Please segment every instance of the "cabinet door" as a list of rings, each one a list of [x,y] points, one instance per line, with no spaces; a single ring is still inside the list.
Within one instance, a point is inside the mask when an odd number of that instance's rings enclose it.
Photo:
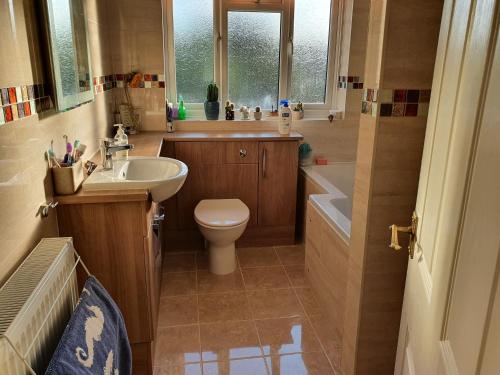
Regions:
[[[175,148],[176,158],[184,162],[188,166],[189,170],[185,183],[177,195],[178,223],[179,229],[196,229],[197,225],[193,217],[195,207],[201,199],[213,199],[217,198],[216,185],[217,187],[217,177],[216,173],[220,166],[222,159],[222,148],[218,142],[175,142]]]
[[[228,199],[237,198],[244,202],[248,207],[250,211],[250,217],[248,226],[255,226],[257,223],[258,193],[257,189],[258,181],[258,164],[225,164],[220,166],[217,172],[217,197],[223,199]]]
[[[294,141],[276,141],[274,142],[259,142],[259,149],[260,162],[259,167],[259,189],[258,222],[259,226],[295,226],[295,220],[296,198],[297,184],[298,162],[298,142]]]
[[[186,163],[189,169],[187,178],[182,188],[177,195],[177,217],[179,229],[196,229],[197,225],[193,216],[196,205],[203,199],[220,199],[237,198],[242,200],[250,209],[250,226],[257,224],[257,192],[258,179],[257,142],[177,142],[175,146],[176,158]],[[240,158],[239,150],[244,148],[248,155],[244,158]],[[252,160],[256,162],[252,164],[247,162]]]

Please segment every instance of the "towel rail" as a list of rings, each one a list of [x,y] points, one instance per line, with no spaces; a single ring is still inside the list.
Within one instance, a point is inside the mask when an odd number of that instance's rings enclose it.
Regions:
[[[0,337],[5,338],[7,342],[25,366],[31,375],[37,375],[37,374],[28,361],[29,355],[35,344],[41,332],[51,316],[52,313],[62,295],[72,278],[78,266],[80,264],[88,276],[92,276],[89,270],[74,247],[72,245],[71,249],[76,259],[75,263],[72,267],[54,300],[51,305],[46,315],[24,353],[21,352],[12,341],[8,335],[4,334],[0,334]],[[22,318],[27,312],[26,310],[20,313],[20,318]]]

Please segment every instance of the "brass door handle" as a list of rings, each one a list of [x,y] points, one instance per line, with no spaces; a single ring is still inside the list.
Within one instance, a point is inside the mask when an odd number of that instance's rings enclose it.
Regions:
[[[398,226],[394,224],[389,227],[391,231],[391,242],[389,247],[397,251],[401,250],[403,248],[399,244],[399,240],[398,236],[398,232],[409,233],[410,236],[408,248],[410,259],[414,259],[414,250],[416,242],[416,237],[418,220],[415,211],[412,216],[411,222],[411,226]]]

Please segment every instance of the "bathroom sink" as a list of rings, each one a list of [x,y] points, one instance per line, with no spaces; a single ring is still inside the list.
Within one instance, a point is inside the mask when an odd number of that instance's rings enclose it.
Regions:
[[[184,183],[187,176],[188,170],[187,166],[182,162],[175,159],[160,157],[130,157],[126,160],[114,160],[113,170],[103,170],[101,166],[93,172],[83,183],[83,191],[115,190],[138,189],[148,189],[152,196],[153,201],[158,202],[164,201],[177,193]]]

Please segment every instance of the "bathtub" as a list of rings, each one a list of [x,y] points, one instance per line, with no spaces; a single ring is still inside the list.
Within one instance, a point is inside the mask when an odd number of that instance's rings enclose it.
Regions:
[[[313,194],[308,197],[311,202],[322,214],[331,226],[347,241],[350,240],[352,212],[352,201],[354,180],[355,162],[343,162],[341,163],[334,163],[323,166],[312,166],[302,167],[302,170],[306,177],[312,179],[323,190],[323,194]]]

